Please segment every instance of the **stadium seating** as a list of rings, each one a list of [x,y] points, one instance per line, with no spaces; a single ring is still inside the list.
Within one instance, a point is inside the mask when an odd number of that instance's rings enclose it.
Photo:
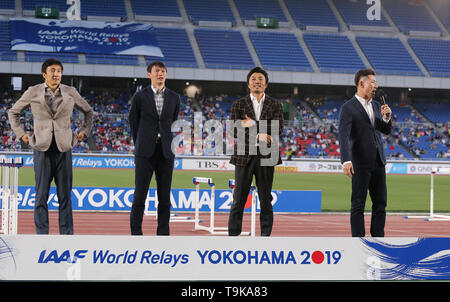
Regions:
[[[346,24],[350,27],[353,25],[361,26],[380,27],[390,27],[390,25],[382,13],[379,20],[369,20],[366,13],[369,7],[365,1],[360,1],[338,0],[333,0],[336,7],[343,18]]]
[[[15,61],[17,60],[17,56],[15,51],[10,50],[11,46],[10,41],[10,29],[9,22],[7,21],[0,21],[0,60],[5,61]]]
[[[365,68],[364,64],[351,43],[346,36],[331,34],[308,34],[303,35],[305,41],[319,67],[322,72],[331,72],[354,73],[360,69]]]
[[[244,40],[239,31],[229,30],[210,29],[196,28],[194,32],[207,68],[241,69],[249,69],[255,66]]]
[[[421,71],[408,52],[402,43],[398,38],[361,37],[356,37],[356,40],[363,51],[367,58],[378,74],[399,75],[404,75],[423,76]]]
[[[287,33],[252,32],[248,33],[255,48],[259,58],[263,66],[266,70],[280,70],[303,71],[313,71],[294,34]]]
[[[96,54],[87,54],[85,55],[86,59],[86,63],[89,64],[103,64],[124,65],[139,65],[137,56],[129,55],[118,55]]]
[[[22,0],[22,9],[26,11],[33,11],[33,16],[34,14],[35,8],[40,6],[43,7],[47,7],[58,8],[58,9],[60,13],[65,12],[66,12],[69,7],[66,0],[38,0],[40,1],[32,0]]]
[[[278,0],[236,0],[234,1],[239,12],[240,16],[243,21],[248,20],[254,20],[258,17],[275,18],[280,22],[287,22],[287,19],[282,10]]]
[[[312,107],[313,109],[322,120],[332,120],[337,121],[339,118],[339,112],[340,108],[343,104],[345,101],[341,99],[328,99],[324,101],[322,101],[312,102]]]
[[[13,0],[0,0],[0,13],[1,15],[2,11],[6,13],[7,12],[16,10],[15,9],[15,1]]]
[[[304,30],[309,26],[321,26],[341,28],[340,27],[339,23],[330,7],[329,6],[326,0],[317,0],[313,1],[307,0],[285,0],[285,3],[294,21],[299,28]]]
[[[156,38],[158,45],[161,49],[164,56],[163,58],[158,57],[146,56],[147,65],[150,61],[158,60],[162,60],[167,66],[174,67],[189,67],[196,68],[198,65],[195,57],[187,34],[185,29],[179,28],[161,28],[155,28]]]
[[[401,130],[407,140],[407,144],[410,148],[411,153],[415,154],[418,158],[439,158],[438,154],[442,154],[448,152],[448,144],[449,146],[448,136],[445,138],[442,134],[438,133],[435,129],[424,127],[416,127],[414,128],[402,128]]]
[[[407,34],[411,31],[418,31],[441,32],[439,27],[435,21],[427,10],[424,5],[420,5],[421,1],[399,0],[385,0],[381,3],[386,9],[393,21],[397,26],[399,30]]]
[[[450,41],[446,40],[430,39],[414,39],[410,38],[408,41],[410,45],[426,68],[432,76],[437,77],[450,77]]]
[[[438,17],[440,22],[446,27],[446,29],[450,31],[450,1],[446,0],[427,0],[428,5],[429,5],[433,12]]]
[[[214,1],[214,5],[212,5],[211,1],[205,0],[183,0],[184,5],[188,16],[190,20],[193,24],[197,24],[201,21],[231,22],[231,24],[235,24],[236,22],[230,7],[228,0],[218,0]]]
[[[151,16],[163,16],[178,17],[182,17],[176,0],[166,0],[162,1],[158,0],[148,0],[144,1],[140,0],[130,0],[130,1],[134,14],[144,15]]]
[[[413,106],[419,110],[424,116],[434,123],[448,123],[450,115],[450,104],[443,102],[418,102],[418,101],[413,103]]]
[[[125,4],[123,0],[108,0],[107,5],[105,5],[105,1],[101,0],[90,0],[88,1],[81,1],[81,16],[84,20],[89,16],[100,16],[107,17],[126,18],[127,15],[125,7]]]
[[[77,63],[79,62],[78,58],[78,54],[74,53],[67,53],[47,52],[43,52],[25,51],[25,61],[28,62],[42,62],[49,58],[54,58],[59,60],[63,63]]]

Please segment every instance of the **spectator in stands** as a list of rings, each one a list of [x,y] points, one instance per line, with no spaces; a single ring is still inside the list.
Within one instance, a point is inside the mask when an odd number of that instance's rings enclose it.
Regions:
[[[7,113],[13,130],[17,137],[33,148],[34,154],[34,165],[36,184],[36,193],[34,213],[36,232],[40,234],[49,234],[48,208],[47,203],[49,195],[50,184],[55,178],[59,208],[59,229],[61,234],[73,234],[73,224],[71,199],[72,183],[72,149],[76,143],[89,134],[92,127],[93,110],[74,88],[61,84],[63,66],[60,61],[53,59],[47,59],[42,65],[41,69],[45,82],[28,88],[22,96]],[[34,118],[34,132],[29,135],[20,123],[21,115],[26,108],[30,108]],[[75,107],[84,113],[84,122],[78,134],[72,132],[71,123],[71,117]]]

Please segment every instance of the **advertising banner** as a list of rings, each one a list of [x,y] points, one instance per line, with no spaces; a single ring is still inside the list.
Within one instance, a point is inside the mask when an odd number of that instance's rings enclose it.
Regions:
[[[108,168],[131,169],[135,169],[134,156],[84,156],[73,154],[72,157],[72,166],[75,168]],[[0,159],[5,158],[13,158],[22,157],[24,166],[29,167],[34,167],[34,159],[33,155],[4,155],[0,154]],[[174,162],[174,169],[182,169],[182,159],[176,158]]]
[[[450,269],[449,238],[385,238],[299,237],[242,237],[202,236],[105,236],[78,235],[70,236],[51,235],[47,236],[26,235],[0,236],[0,279],[9,280],[218,280],[409,280],[437,279],[444,280],[450,279]],[[219,294],[226,295],[225,288]]]
[[[72,208],[76,211],[130,211],[134,194],[134,188],[91,187],[72,187]],[[317,212],[321,212],[321,191],[295,191],[286,190],[282,191],[272,191],[272,202],[275,212],[282,212],[291,213],[306,212],[310,213]],[[195,211],[195,189],[171,189],[171,201],[172,211],[191,212]],[[19,186],[18,195],[18,204],[19,210],[30,210],[34,209],[35,197],[35,186]],[[231,188],[228,190],[215,190],[215,198],[214,203],[216,212],[229,212],[233,200]],[[209,211],[209,204],[211,203],[212,195],[210,189],[201,189],[199,195],[200,211]],[[148,211],[156,211],[155,204],[157,200],[157,192],[155,188],[150,188],[147,197]],[[52,186],[49,193],[48,206],[49,210],[54,210],[58,209],[58,204],[56,192],[56,188]],[[250,211],[251,203],[251,197],[250,195],[246,207],[246,211]],[[257,208],[259,210],[258,196],[256,194]]]
[[[161,50],[158,45],[152,24],[124,23],[103,22],[95,21],[86,21],[34,19],[10,19],[11,37],[11,50],[18,50],[48,52],[63,52],[126,55],[139,55],[163,57]]]
[[[74,168],[117,168],[134,169],[134,155],[130,154],[116,155],[100,155],[98,156],[86,154],[74,153],[72,156],[72,164]],[[275,167],[275,172],[304,173],[333,173],[342,174],[342,164],[337,160],[322,160],[312,160],[290,161],[285,160],[282,164]],[[234,165],[229,163],[229,158],[224,158],[202,157],[200,156],[195,158],[187,157],[183,157],[175,158],[174,169],[187,170],[212,171],[234,171]],[[433,170],[441,169],[440,174],[450,174],[442,171],[446,170],[450,170],[450,164],[444,161],[426,162],[425,163],[417,162],[386,162],[386,174],[406,174],[429,175]],[[32,167],[34,164],[32,154],[0,154],[0,158],[10,158],[23,157],[24,166]]]

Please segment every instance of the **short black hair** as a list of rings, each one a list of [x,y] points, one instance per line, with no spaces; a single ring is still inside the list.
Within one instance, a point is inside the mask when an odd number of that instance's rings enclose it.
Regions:
[[[167,71],[167,68],[165,64],[161,61],[157,61],[159,60],[155,61],[154,61],[149,64],[147,68],[147,72],[151,72],[151,71],[154,66],[157,66],[163,68]]]
[[[355,75],[354,81],[356,86],[360,85],[359,84],[360,79],[363,77],[371,75],[376,75],[375,71],[372,69],[368,68],[366,69],[362,69],[358,71]]]
[[[251,69],[248,74],[247,77],[247,85],[249,82],[249,80],[252,74],[256,73],[260,73],[264,75],[266,81],[266,85],[269,81],[268,75],[266,71],[260,67],[256,67],[252,69]]]
[[[48,67],[52,65],[59,65],[61,67],[61,71],[63,71],[63,67],[62,63],[58,60],[53,58],[50,58],[45,60],[41,67],[41,71],[42,73],[46,73]]]

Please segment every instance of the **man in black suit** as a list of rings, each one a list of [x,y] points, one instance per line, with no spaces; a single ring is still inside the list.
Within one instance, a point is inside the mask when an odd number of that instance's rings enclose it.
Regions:
[[[151,81],[151,85],[136,93],[133,97],[129,114],[130,129],[135,146],[135,191],[130,216],[131,235],[142,235],[142,224],[145,204],[151,179],[154,171],[156,176],[158,204],[157,213],[158,220],[157,235],[169,235],[170,203],[170,194],[174,161],[174,155],[171,149],[171,144],[173,137],[171,130],[171,125],[178,117],[180,106],[180,98],[178,94],[164,86],[167,75],[167,69],[163,62],[155,61],[147,67],[147,76]]]
[[[260,214],[261,236],[270,236],[272,230],[273,218],[272,197],[271,193],[274,174],[274,166],[281,163],[281,158],[279,152],[279,136],[283,130],[283,113],[281,103],[264,93],[268,85],[268,75],[262,68],[256,67],[247,74],[247,84],[250,91],[249,95],[233,103],[231,114],[231,120],[241,122],[245,135],[239,135],[239,131],[235,132],[237,140],[230,163],[235,165],[235,186],[233,194],[233,202],[230,210],[228,228],[229,236],[237,236],[241,234],[244,208],[254,175],[255,176],[261,210]],[[269,154],[263,151],[264,144],[277,152]],[[272,121],[278,122],[278,134],[272,127]],[[239,143],[243,146],[244,152],[239,152]],[[262,127],[262,121],[266,122],[266,128]],[[252,148],[255,152],[252,155]]]
[[[382,105],[373,99],[375,92],[378,87],[374,69],[362,69],[355,74],[355,83],[357,90],[355,96],[342,105],[339,120],[339,136],[341,159],[344,173],[351,178],[352,184],[350,224],[353,237],[365,237],[364,210],[368,190],[372,201],[372,214],[370,232],[372,237],[384,237],[387,197],[385,166],[386,162],[381,133],[388,135],[391,131],[392,125],[390,117],[392,112],[387,104]]]

